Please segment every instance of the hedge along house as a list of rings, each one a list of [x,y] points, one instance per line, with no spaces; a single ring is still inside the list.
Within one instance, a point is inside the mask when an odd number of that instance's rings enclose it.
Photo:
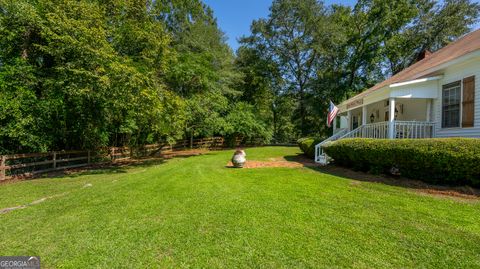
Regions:
[[[327,157],[323,152],[321,146],[327,142],[345,138],[365,138],[394,139],[417,138],[450,137],[480,137],[480,87],[478,81],[480,74],[480,29],[464,36],[434,53],[424,53],[424,58],[388,79],[338,105],[339,112],[333,125],[334,129],[334,135],[316,146],[315,153],[315,161],[324,164],[328,162]]]

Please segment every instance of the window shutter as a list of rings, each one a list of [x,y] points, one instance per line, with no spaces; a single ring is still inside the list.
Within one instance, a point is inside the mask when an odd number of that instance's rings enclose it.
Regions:
[[[475,78],[473,75],[472,77],[464,78],[463,81],[463,98],[462,107],[463,111],[462,116],[462,127],[473,127],[474,125],[474,118],[475,106],[474,102],[475,98]]]

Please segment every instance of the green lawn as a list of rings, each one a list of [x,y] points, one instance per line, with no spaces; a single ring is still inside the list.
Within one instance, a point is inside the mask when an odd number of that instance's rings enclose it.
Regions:
[[[44,268],[176,268],[180,267],[215,268],[253,267],[258,268],[303,268],[320,267],[393,268],[417,267],[426,268],[480,268],[480,203],[425,195],[404,188],[369,182],[353,183],[351,179],[325,174],[310,168],[283,168],[233,169],[225,167],[233,151],[223,151],[195,157],[173,159],[163,163],[91,172],[80,175],[40,179],[4,185],[0,185],[0,209],[31,202],[44,197],[63,194],[36,205],[0,215],[0,255],[40,255]],[[247,149],[248,160],[262,160],[282,156],[291,156],[299,153],[297,148],[271,147]],[[84,188],[87,183],[93,186]]]

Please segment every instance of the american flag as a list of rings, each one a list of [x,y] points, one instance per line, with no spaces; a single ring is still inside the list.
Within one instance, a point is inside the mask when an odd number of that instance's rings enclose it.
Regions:
[[[331,100],[330,102],[330,106],[329,111],[327,117],[327,126],[330,127],[337,114],[339,111],[338,106],[337,108]]]

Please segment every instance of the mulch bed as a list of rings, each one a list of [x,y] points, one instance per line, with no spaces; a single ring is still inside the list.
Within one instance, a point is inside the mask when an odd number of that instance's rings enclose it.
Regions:
[[[360,186],[362,182],[371,182],[407,188],[411,189],[418,193],[436,196],[453,198],[465,200],[480,200],[480,190],[469,186],[445,186],[429,184],[422,181],[402,177],[386,175],[375,175],[363,172],[356,171],[342,167],[331,165],[326,166],[322,166],[318,168],[319,171],[324,173],[347,178],[353,180],[351,184],[353,186]]]

